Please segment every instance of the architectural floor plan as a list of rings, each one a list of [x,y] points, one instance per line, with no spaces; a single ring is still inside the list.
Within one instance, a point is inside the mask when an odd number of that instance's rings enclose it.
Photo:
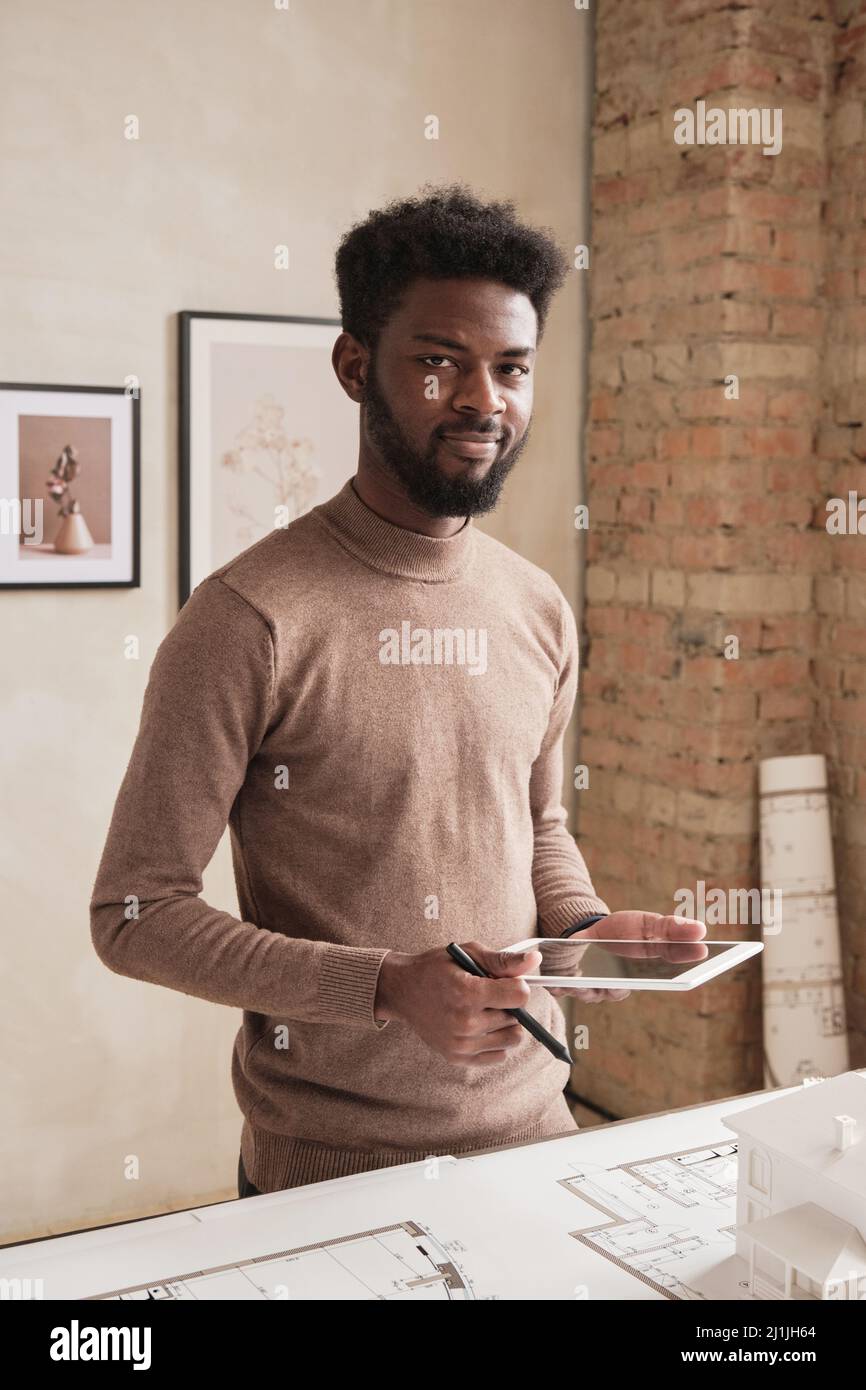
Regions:
[[[561,1185],[598,1210],[604,1220],[572,1232],[575,1239],[670,1299],[705,1299],[705,1280],[717,1270],[720,1262],[734,1254],[736,1205],[737,1145],[723,1138],[716,1144],[625,1163],[609,1169],[591,1165],[561,1180]]]
[[[464,1300],[474,1297],[470,1283],[452,1252],[446,1251],[433,1236],[418,1223],[407,1221],[306,1246],[259,1256],[246,1263],[223,1265],[184,1274],[157,1284],[124,1289],[98,1296],[107,1299],[134,1300],[288,1300],[293,1299],[348,1300]]]

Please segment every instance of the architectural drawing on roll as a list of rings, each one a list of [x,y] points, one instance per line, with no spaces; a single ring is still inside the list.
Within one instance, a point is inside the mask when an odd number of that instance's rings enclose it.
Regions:
[[[833,1077],[850,1068],[827,784],[827,769],[824,754],[766,758],[760,762],[761,892],[781,896],[781,919],[765,929],[762,968],[764,1008],[764,1070],[767,1089],[800,1084],[807,1077]]]
[[[765,1101],[722,1119],[738,1136],[737,1224],[736,1253],[747,1262],[749,1292],[760,1299],[866,1299],[866,1072],[849,1071],[832,1078],[805,1083],[796,1093]]]

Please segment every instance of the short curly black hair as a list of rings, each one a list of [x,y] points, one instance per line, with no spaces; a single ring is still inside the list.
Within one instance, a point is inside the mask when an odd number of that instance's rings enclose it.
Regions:
[[[467,186],[457,183],[443,186],[424,184],[418,197],[395,200],[351,228],[343,238],[336,253],[335,270],[343,329],[374,352],[381,330],[399,305],[404,290],[415,278],[486,278],[496,280],[528,295],[537,313],[539,341],[543,333],[550,301],[567,276],[571,263],[546,229],[529,226],[518,221],[513,200],[481,202]]]

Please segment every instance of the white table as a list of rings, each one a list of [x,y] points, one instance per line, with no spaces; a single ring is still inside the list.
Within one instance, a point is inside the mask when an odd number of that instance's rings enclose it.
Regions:
[[[247,1199],[0,1248],[0,1279],[21,1281],[9,1287],[19,1295],[49,1299],[443,1299],[746,1299],[744,1263],[734,1254],[736,1142],[720,1118],[777,1093],[758,1092],[461,1158],[438,1158]]]

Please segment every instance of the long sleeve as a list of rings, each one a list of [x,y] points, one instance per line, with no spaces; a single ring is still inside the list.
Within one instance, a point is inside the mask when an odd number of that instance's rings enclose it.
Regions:
[[[271,627],[259,611],[219,577],[212,576],[198,585],[159,647],[150,669],[136,742],[117,797],[90,904],[91,936],[96,952],[110,970],[218,1003],[277,1017],[382,1030],[373,1012],[379,969],[387,950],[292,938],[214,908],[201,898],[202,874],[214,854],[247,771],[270,723],[275,690],[275,656]]]
[[[572,714],[577,693],[579,652],[575,619],[569,604],[560,595],[562,619],[562,663],[547,730],[539,753],[533,765],[530,781],[530,800],[534,829],[534,847],[532,877],[539,918],[538,935],[556,937],[581,918],[598,913],[610,913],[609,906],[595,893],[585,861],[567,826],[567,813],[562,803],[562,790],[564,770],[563,747],[564,734]]]

